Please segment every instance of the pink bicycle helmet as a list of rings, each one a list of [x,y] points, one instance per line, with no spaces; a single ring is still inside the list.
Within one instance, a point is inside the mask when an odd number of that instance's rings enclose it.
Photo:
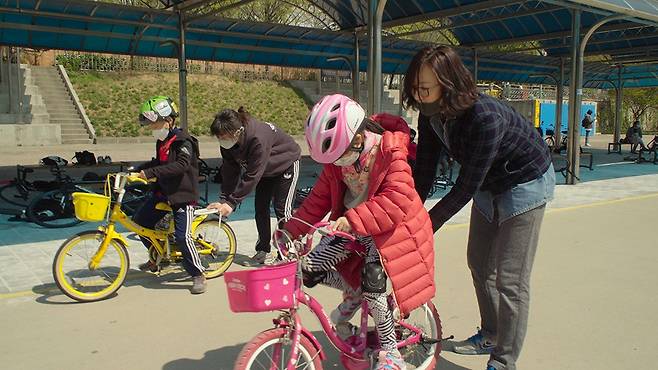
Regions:
[[[305,135],[309,148],[311,157],[317,162],[326,164],[335,162],[347,151],[355,135],[361,126],[366,115],[365,111],[358,103],[340,93],[323,97],[312,109],[306,123]]]

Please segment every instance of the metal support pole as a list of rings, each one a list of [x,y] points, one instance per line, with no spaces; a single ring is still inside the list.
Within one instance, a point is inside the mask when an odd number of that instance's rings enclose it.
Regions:
[[[322,94],[322,81],[321,83],[322,75],[322,69],[318,69],[317,74],[316,72],[317,90],[317,94],[320,95]]]
[[[383,11],[387,0],[369,0],[368,15],[369,58],[368,63],[368,113],[373,114],[381,111],[382,87],[382,81],[381,70],[382,58],[381,54],[382,48],[382,40],[381,36]]]
[[[580,55],[578,51],[580,43],[581,9],[572,9],[572,48],[570,89],[569,102],[568,138],[567,149],[567,157],[568,161],[567,178],[566,184],[576,184],[578,175],[579,163],[579,143],[578,118],[580,111],[578,105],[581,101],[576,97],[582,93],[582,83],[578,80],[579,76],[578,68],[581,66],[578,59]]]
[[[358,103],[360,103],[360,55],[358,34],[354,31],[354,63],[352,72],[353,94],[353,99]]]
[[[6,50],[7,48],[3,46],[0,46],[0,84],[8,87],[7,74],[7,67],[8,63],[4,62]],[[0,113],[8,113],[8,111],[0,111]]]
[[[405,76],[404,75],[400,75],[400,81],[398,87],[399,96],[399,100],[398,115],[402,117],[403,111],[404,111],[403,107],[402,92],[404,84],[404,80]]]
[[[7,60],[8,64],[7,77],[8,77],[7,82],[8,82],[9,114],[15,114],[14,94],[15,95],[13,79],[12,61],[12,57],[13,53],[11,47],[7,47]]]
[[[614,138],[613,142],[617,143],[620,139],[621,132],[622,116],[623,94],[622,68],[621,63],[618,66],[618,82],[616,87],[615,108],[615,119],[614,134]]]
[[[179,49],[179,74],[180,118],[180,126],[184,131],[188,131],[187,98],[187,93],[186,78],[187,72],[186,65],[185,42],[185,29],[184,16],[183,12],[179,10],[178,12],[179,24],[179,41],[178,45]]]
[[[23,98],[24,94],[23,92],[24,80],[21,71],[21,67],[20,48],[16,47],[16,58],[17,64],[16,62],[17,82],[17,110],[18,116],[17,123],[24,123],[23,116]]]
[[[562,110],[564,94],[563,88],[564,82],[564,59],[560,58],[560,62],[559,77],[558,81],[556,88],[556,112],[554,129],[555,145],[555,149],[559,151],[561,140],[562,114]]]
[[[355,91],[354,81],[355,79],[355,69],[349,57],[348,57],[340,55],[339,56],[335,56],[327,58],[328,63],[329,62],[336,61],[344,61],[347,65],[352,77],[353,85],[353,94],[358,93],[358,91]],[[339,91],[340,89],[340,85],[338,81],[339,77],[338,73],[338,69],[336,74],[337,80],[337,87]],[[359,101],[355,99],[355,101],[357,101],[358,102]],[[357,95],[352,95],[355,96]]]
[[[473,75],[475,83],[477,86],[478,77],[478,73],[479,61],[477,49],[473,48],[473,60],[474,66],[473,71]]]
[[[4,63],[5,48],[4,46],[0,46],[0,81],[1,85],[6,83],[5,61]]]
[[[579,135],[580,131],[578,123],[580,118],[581,111],[583,79],[584,59],[584,54],[587,43],[590,38],[596,30],[606,23],[617,20],[625,19],[627,16],[615,15],[604,18],[593,25],[583,37],[578,46],[578,52],[576,60],[576,74],[575,89],[576,93],[574,101],[573,120],[574,126],[570,129],[573,133],[570,144],[571,150],[570,155],[573,177],[570,182],[568,178],[568,184],[575,184],[579,173],[579,159],[580,155],[579,144]],[[580,13],[578,13],[578,26],[580,26]]]

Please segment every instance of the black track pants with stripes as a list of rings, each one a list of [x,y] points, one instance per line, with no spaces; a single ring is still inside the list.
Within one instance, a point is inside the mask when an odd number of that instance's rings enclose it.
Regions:
[[[279,223],[283,219],[291,218],[292,212],[292,208],[297,182],[299,175],[299,160],[293,163],[288,169],[278,176],[261,178],[255,190],[255,197],[254,201],[255,209],[255,218],[258,234],[258,241],[256,247],[256,251],[261,251],[270,252],[271,248],[270,240],[272,236],[270,216],[270,209],[273,200],[274,210]]]
[[[194,208],[192,205],[182,204],[173,206],[172,205],[175,227],[174,235],[177,246],[183,255],[183,268],[192,276],[199,276],[204,270],[193,241],[191,232]],[[158,210],[155,207],[158,202],[167,202],[166,198],[160,196],[152,195],[136,213],[133,217],[133,221],[139,225],[151,229],[169,212]],[[152,245],[148,239],[141,237],[140,238],[147,249]]]
[[[175,230],[174,234],[177,246],[183,256],[182,264],[185,270],[192,276],[198,276],[202,274],[204,269],[194,243],[192,235],[192,223],[194,219],[194,206],[190,205],[177,205],[172,207],[174,215]]]

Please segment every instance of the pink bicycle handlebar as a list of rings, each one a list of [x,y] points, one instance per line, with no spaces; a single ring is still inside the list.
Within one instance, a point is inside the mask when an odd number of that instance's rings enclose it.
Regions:
[[[351,242],[357,241],[354,235],[340,231],[334,230],[326,230],[326,228],[332,224],[330,222],[322,221],[312,225],[308,224],[310,226],[310,231],[306,235],[305,247],[303,251],[300,251],[300,256],[305,256],[312,250],[313,246],[312,247],[313,240],[312,235],[316,232],[323,236],[333,236],[346,239]],[[273,237],[276,246],[282,256],[288,256],[288,251],[285,245],[286,243],[281,244],[278,239],[283,237],[281,237],[282,230],[275,230]],[[293,241],[288,238],[291,243]]]

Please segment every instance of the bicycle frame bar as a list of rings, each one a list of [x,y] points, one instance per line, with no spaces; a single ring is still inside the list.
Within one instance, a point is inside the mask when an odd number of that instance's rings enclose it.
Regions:
[[[148,239],[156,250],[163,255],[169,255],[169,250],[165,251],[165,247],[160,240],[166,240],[169,233],[174,232],[170,224],[170,230],[166,231],[149,229],[141,226],[132,221],[121,209],[121,204],[116,202],[111,211],[108,225],[99,227],[99,230],[103,231],[106,235],[99,248],[90,261],[88,267],[92,270],[98,267],[106,251],[110,241],[113,239],[118,239],[122,241],[125,246],[129,245],[124,237],[115,230],[115,223],[117,222],[122,225],[128,230]],[[194,217],[192,224],[193,230],[199,224],[207,218],[207,214]]]
[[[356,360],[361,360],[365,361],[364,355],[367,345],[368,311],[367,301],[363,300],[361,307],[361,320],[359,337],[360,341],[356,347],[347,343],[338,337],[336,332],[333,327],[329,318],[319,302],[301,290],[297,290],[297,301],[307,306],[315,314],[330,342],[337,350],[350,357]],[[403,341],[397,343],[397,348],[402,348],[419,342],[422,338],[422,334],[421,330],[401,320],[396,323],[401,326],[415,333]],[[292,342],[294,346],[292,359],[297,357],[299,340],[299,333],[303,330],[299,316],[294,308],[291,312],[294,322],[295,329],[292,334]],[[289,363],[287,370],[294,370],[294,364]],[[316,344],[320,349],[319,344]]]
[[[114,224],[109,224],[106,229],[106,236],[101,243],[100,247],[94,255],[90,260],[88,266],[90,270],[95,270],[99,265],[104,255],[111,240],[114,239],[113,235],[117,234],[115,230]]]
[[[348,344],[338,337],[336,332],[333,327],[329,318],[320,303],[312,297],[300,290],[297,293],[297,298],[298,302],[307,306],[315,314],[328,338],[334,347],[341,352],[357,360],[361,359],[366,347],[367,315],[367,304],[364,300],[362,304],[362,309],[361,326],[361,331],[360,335],[361,343],[356,347]],[[297,326],[298,315],[295,315],[296,324]]]

